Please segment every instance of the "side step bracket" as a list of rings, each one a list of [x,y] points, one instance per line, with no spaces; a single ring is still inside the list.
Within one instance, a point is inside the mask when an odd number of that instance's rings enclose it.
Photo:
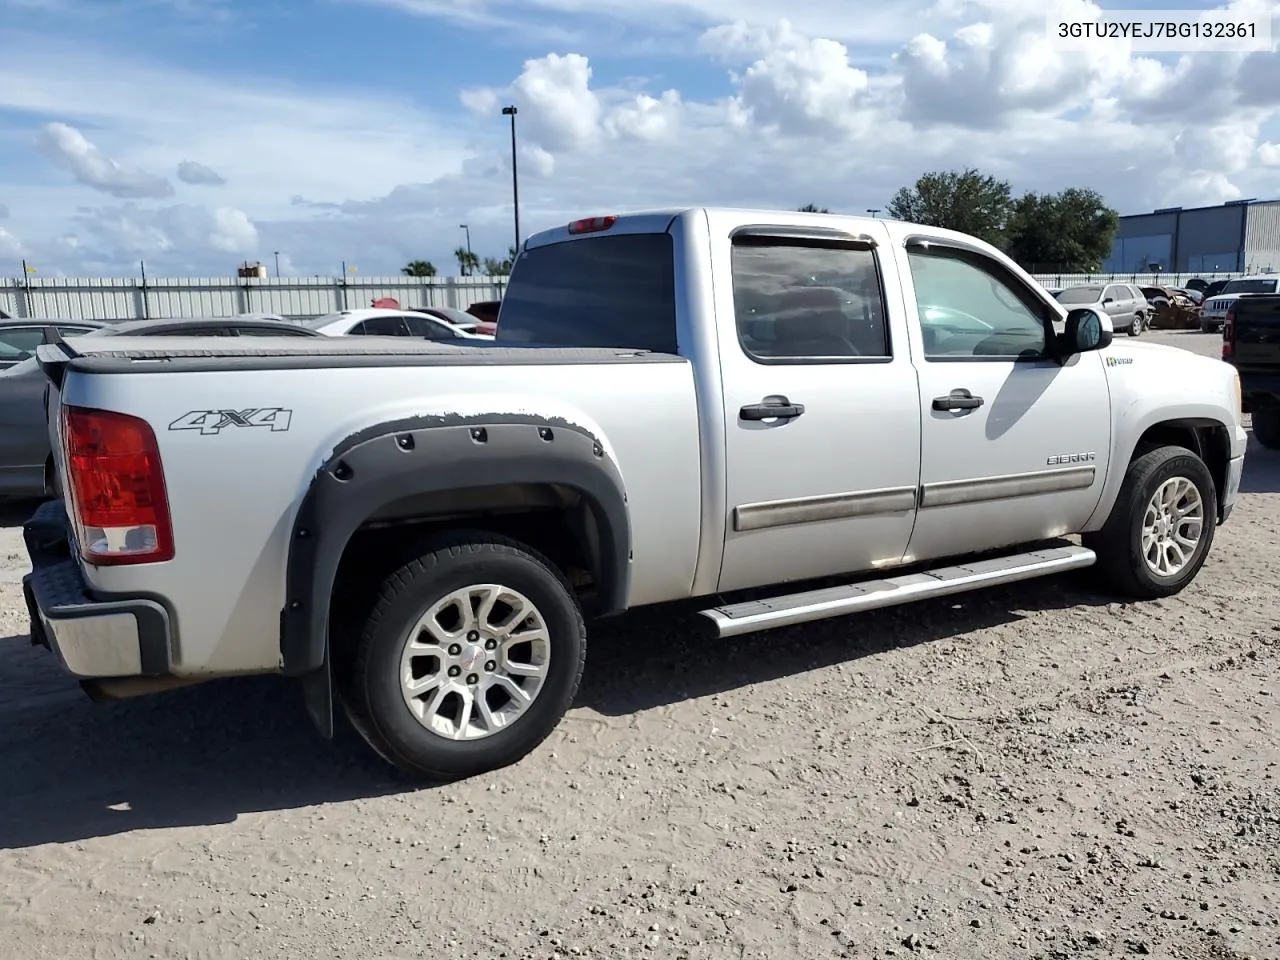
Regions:
[[[1097,561],[1094,552],[1084,547],[1068,545],[1048,547],[1028,552],[974,561],[886,579],[866,581],[706,609],[699,612],[712,621],[720,637],[733,637],[761,630],[798,624],[995,586],[1091,566]]]

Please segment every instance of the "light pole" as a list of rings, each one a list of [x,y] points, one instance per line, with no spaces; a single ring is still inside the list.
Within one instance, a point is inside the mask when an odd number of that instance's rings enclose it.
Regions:
[[[459,228],[464,230],[466,238],[466,247],[468,255],[472,255],[471,239],[468,224],[460,224]]]
[[[502,108],[502,115],[510,117],[513,202],[514,216],[515,245],[518,250],[520,244],[519,203],[518,190],[516,119],[518,111],[516,105],[510,105]]]
[[[275,261],[275,275],[278,279],[280,275],[280,268],[279,261],[280,251],[274,251],[273,253]]]
[[[880,208],[868,208],[866,212],[872,215],[873,218],[876,218],[877,214],[880,212]]]

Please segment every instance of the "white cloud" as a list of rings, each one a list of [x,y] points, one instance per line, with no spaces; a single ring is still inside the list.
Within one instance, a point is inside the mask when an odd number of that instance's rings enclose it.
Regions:
[[[869,74],[851,64],[847,47],[839,41],[797,33],[788,20],[782,20],[775,29],[759,28],[742,21],[708,30],[702,37],[701,47],[728,61],[749,60],[749,65],[738,79],[739,92],[734,105],[768,131],[806,135],[837,131],[853,132],[867,128],[874,102],[868,99]]]
[[[678,133],[685,106],[678,90],[671,89],[663,92],[658,99],[643,93],[636,95],[632,103],[620,105],[606,120],[606,129],[614,136],[656,141],[672,137]]]
[[[52,163],[70,172],[80,183],[117,198],[147,198],[160,199],[174,195],[174,188],[166,178],[140,169],[124,166],[108,158],[77,129],[65,123],[54,122],[45,125],[36,137],[36,146]]]
[[[128,269],[145,258],[149,272],[226,274],[245,256],[269,262],[279,249],[283,272],[335,274],[344,260],[368,276],[422,256],[449,270],[464,221],[481,256],[504,253],[512,235],[510,140],[501,105],[516,103],[523,233],[588,215],[645,207],[705,203],[789,207],[809,202],[849,212],[884,206],[894,191],[926,171],[974,165],[1011,181],[1016,191],[1092,186],[1127,213],[1169,204],[1191,205],[1280,193],[1280,106],[1255,89],[1274,67],[1276,54],[1138,58],[1123,49],[1065,53],[1046,42],[1043,10],[1020,0],[906,0],[873,8],[843,0],[812,0],[804,5],[768,0],[659,0],[643,5],[617,0],[397,0],[397,5],[479,26],[580,19],[584,32],[622,23],[632,48],[651,42],[665,60],[593,61],[575,44],[505,67],[500,54],[485,54],[500,81],[491,86],[458,90],[456,113],[444,117],[400,95],[339,85],[296,87],[264,76],[219,80],[45,38],[15,45],[0,63],[0,110],[34,118],[27,129],[51,118],[88,134],[112,159],[105,178],[167,170],[188,184],[196,165],[225,180],[211,206],[126,196],[127,203],[83,208],[85,190],[0,168],[0,191],[14,206],[12,227],[47,272]],[[719,73],[687,81],[670,64],[674,54],[709,58]],[[1089,12],[1084,0],[1062,0],[1064,9]]]
[[[12,233],[4,228],[0,228],[0,257],[11,260],[23,257],[26,251],[20,240]]]
[[[178,164],[177,173],[178,179],[189,185],[197,185],[220,186],[226,184],[227,180],[211,168],[195,161],[183,160]]]
[[[456,124],[452,128],[404,97],[385,93],[375,95],[351,85],[335,89],[313,81],[304,85],[250,75],[228,81],[132,58],[121,59],[111,47],[90,48],[50,35],[29,36],[15,31],[0,63],[0,109],[32,115],[49,115],[80,127],[115,131],[117,161],[143,170],[170,170],[194,155],[236,186],[235,204],[262,217],[288,213],[290,196],[376,197],[401,184],[459,170],[465,156]]]
[[[155,208],[143,207],[135,202],[118,206],[83,209],[76,218],[81,228],[91,236],[95,250],[107,258],[125,262],[140,258],[189,258],[192,253],[244,255],[255,253],[260,245],[257,229],[244,211],[229,207],[221,207],[211,210],[201,206],[178,204]],[[78,247],[82,241],[76,236],[74,243]]]
[[[896,46],[929,7],[932,0],[897,0],[872,6],[847,0],[805,0],[804,4],[782,0],[647,0],[641,4],[632,0],[348,0],[382,6],[487,29],[507,28],[525,38],[558,38],[557,42],[584,37],[593,22],[621,22],[652,36],[670,37],[695,36],[707,27],[738,20],[758,24],[773,24],[786,17],[805,34],[834,38],[863,47]]]

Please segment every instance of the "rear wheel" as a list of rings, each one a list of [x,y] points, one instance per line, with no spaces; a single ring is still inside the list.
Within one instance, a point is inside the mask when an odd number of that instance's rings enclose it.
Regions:
[[[355,649],[343,696],[348,714],[365,741],[388,762],[417,777],[440,782],[468,777],[515,763],[533,750],[553,731],[573,701],[581,678],[586,650],[585,623],[573,592],[561,574],[543,557],[521,544],[488,533],[443,536],[427,544],[424,553],[387,577]]]
[[[1138,457],[1130,464],[1112,512],[1102,530],[1084,537],[1084,543],[1098,554],[1097,572],[1107,589],[1138,599],[1153,599],[1175,595],[1196,577],[1206,558],[1216,529],[1217,495],[1212,476],[1201,458],[1183,447],[1163,446]]]
[[[1128,335],[1132,337],[1140,336],[1143,330],[1144,324],[1144,316],[1140,313],[1136,313],[1128,331]]]
[[[1280,408],[1271,408],[1267,409],[1254,411],[1251,415],[1253,433],[1256,440],[1267,449],[1280,449]]]

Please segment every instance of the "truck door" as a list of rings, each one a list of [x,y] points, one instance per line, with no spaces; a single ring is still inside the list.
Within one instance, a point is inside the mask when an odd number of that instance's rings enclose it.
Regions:
[[[920,506],[909,548],[913,559],[926,560],[1055,537],[1080,528],[1092,514],[1101,496],[1111,445],[1110,402],[1102,352],[1075,355],[1062,367],[1051,355],[1048,339],[1056,312],[1009,268],[984,252],[942,239],[909,237],[896,252],[911,316],[924,335],[914,339],[921,397],[922,449]]]
[[[906,549],[914,520],[920,444],[919,397],[900,308],[888,304],[882,274],[883,227],[876,225],[877,236],[856,236],[835,230],[788,234],[785,228],[751,227],[718,231],[712,226],[713,270],[717,280],[716,307],[726,420],[727,525],[719,588],[723,591],[869,569],[898,562]]]

